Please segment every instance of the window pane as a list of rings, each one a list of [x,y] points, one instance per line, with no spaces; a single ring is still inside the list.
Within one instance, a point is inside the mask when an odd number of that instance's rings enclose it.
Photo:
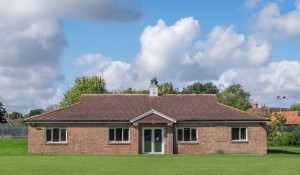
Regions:
[[[116,141],[122,141],[122,128],[116,128]]]
[[[144,152],[152,152],[152,130],[150,129],[145,129],[144,132]]]
[[[190,128],[184,128],[184,141],[190,141],[191,140],[190,137]]]
[[[239,140],[239,128],[232,128],[232,140]]]
[[[51,138],[52,133],[52,129],[47,129],[46,132],[46,142],[51,142],[52,141]]]
[[[61,137],[60,141],[64,142],[65,140],[66,142],[66,129],[61,129]]]
[[[60,129],[57,128],[53,129],[53,142],[59,142],[59,130]]]
[[[177,129],[177,140],[179,141],[183,141],[182,134],[183,136],[183,132],[182,129]]]
[[[109,129],[109,141],[114,141],[114,129]]]
[[[196,141],[197,139],[197,135],[196,131],[198,130],[194,129],[191,129],[191,141]]]
[[[129,129],[123,129],[123,141],[129,141]]]
[[[241,140],[246,140],[246,128],[240,128],[241,130]]]

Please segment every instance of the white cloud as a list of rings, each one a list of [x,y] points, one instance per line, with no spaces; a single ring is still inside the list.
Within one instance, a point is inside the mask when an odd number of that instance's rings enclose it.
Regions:
[[[299,61],[291,61],[283,60],[278,62],[270,62],[265,66],[258,68],[243,69],[237,68],[227,71],[222,74],[219,79],[213,82],[219,85],[223,85],[227,86],[231,84],[242,84],[247,91],[251,92],[253,99],[258,101],[261,105],[265,104],[271,106],[279,106],[278,101],[276,98],[278,96],[284,96],[288,97],[284,101],[284,106],[288,106],[295,102],[299,102],[300,96],[299,90],[300,84],[300,78],[299,80],[300,73],[299,69],[300,63]]]
[[[246,0],[246,2],[244,4],[245,7],[248,8],[253,8],[257,6],[257,4],[261,2],[261,0]]]
[[[299,39],[300,37],[300,2],[299,0],[295,2],[295,10],[289,12],[285,14],[281,14],[279,7],[277,3],[271,3],[267,5],[260,11],[254,28],[255,28],[270,36],[275,36],[281,38],[286,38]]]
[[[141,49],[133,62],[129,63],[114,61],[99,54],[91,54],[85,55],[77,59],[77,65],[82,66],[88,66],[85,75],[98,75],[103,77],[107,82],[108,89],[125,89],[129,87],[140,89],[144,89],[148,87],[150,78],[157,77],[160,82],[171,81],[176,86],[185,86],[191,82],[196,81],[212,81],[219,87],[223,88],[236,83],[242,84],[246,90],[252,93],[252,98],[259,101],[261,105],[279,106],[277,96],[287,96],[285,103],[286,106],[300,99],[299,90],[300,85],[299,74],[300,61],[289,61],[271,62],[271,47],[268,41],[255,35],[251,35],[247,36],[236,32],[233,26],[217,26],[210,32],[205,40],[200,40],[200,27],[197,20],[190,18],[185,18],[180,20],[173,25],[167,26],[163,20],[159,20],[155,26],[147,26],[140,37]]]
[[[82,74],[89,76],[93,76],[95,75],[100,76],[105,80],[107,85],[108,85],[108,89],[118,90],[123,89],[129,86],[130,86],[133,81],[131,71],[130,73],[131,65],[129,64],[124,62],[118,61],[112,61],[110,58],[102,56],[101,54],[85,54],[87,55],[83,55],[76,60],[75,65],[78,66],[84,66],[87,70]]]
[[[25,106],[28,108],[44,108],[54,103],[59,103],[62,94],[60,90],[57,90],[58,85],[64,81],[64,76],[61,71],[61,56],[67,44],[62,25],[64,18],[83,18],[105,22],[131,22],[140,19],[143,12],[138,3],[134,1],[102,0],[81,1],[68,0],[64,1],[52,0],[9,0],[11,1],[0,0],[0,33],[0,86],[0,100],[4,105],[13,106]],[[15,111],[27,112],[25,108],[9,108],[9,112]]]

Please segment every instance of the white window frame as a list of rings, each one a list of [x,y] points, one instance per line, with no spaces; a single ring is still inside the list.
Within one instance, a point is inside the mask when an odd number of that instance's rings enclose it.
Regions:
[[[231,137],[232,141],[238,141],[236,142],[243,141],[248,141],[248,128],[246,127],[232,127],[231,130]],[[232,134],[232,129],[239,129],[239,136],[238,140],[233,140],[232,137],[233,132]],[[245,139],[241,139],[241,130],[244,129],[245,129],[246,138]]]
[[[179,127],[177,128],[176,129],[176,141],[179,142],[198,142],[198,128],[196,127]],[[189,140],[191,141],[185,141],[184,138],[184,128],[189,128],[190,130],[190,140],[192,138],[192,134],[191,130],[194,129],[196,130],[196,140],[195,141]],[[178,141],[178,130],[181,129],[182,131],[182,141]]]
[[[68,134],[67,129],[68,128],[46,128],[45,131],[45,143],[67,143]],[[55,142],[57,141],[53,142],[53,129],[59,129],[59,141],[57,142]],[[61,141],[61,130],[62,130],[65,129],[66,133],[66,140],[65,141]],[[51,130],[51,141],[47,141],[47,130]]]
[[[130,128],[114,127],[116,128],[108,128],[108,142],[111,143],[130,143]],[[122,141],[116,141],[116,129],[122,129]],[[124,141],[124,129],[128,129],[128,141]],[[110,141],[110,130],[113,129],[114,131],[114,140],[112,141]]]

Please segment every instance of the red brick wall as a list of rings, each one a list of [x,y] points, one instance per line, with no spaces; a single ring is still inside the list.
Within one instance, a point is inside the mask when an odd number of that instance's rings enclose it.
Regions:
[[[175,128],[178,127],[198,127],[198,142],[176,142],[176,137],[175,135],[176,131],[174,128],[174,152],[180,154],[215,154],[222,153],[245,154],[267,154],[267,140],[266,125],[261,126],[259,123],[245,123],[241,124],[177,124]],[[248,141],[237,142],[231,140],[231,127],[246,127],[248,134]]]
[[[261,125],[257,123],[246,123],[244,124],[174,124],[173,126],[169,126],[166,124],[140,124],[137,126],[133,126],[130,124],[51,124],[38,124],[35,126],[29,126],[28,137],[29,153],[70,153],[93,154],[137,154],[142,153],[142,127],[164,127],[164,153],[167,154],[207,154],[226,153],[249,154],[266,154],[267,143],[266,126],[265,124]],[[108,127],[126,127],[130,128],[130,143],[118,143],[112,144],[108,142]],[[45,128],[50,128],[54,127],[63,128],[67,128],[67,143],[63,144],[58,143],[54,144],[45,143]],[[176,127],[198,127],[198,141],[193,143],[182,143],[176,142]],[[248,142],[235,142],[231,141],[231,127],[247,127],[248,133]]]
[[[128,124],[121,125],[97,124],[48,124],[46,125],[37,125],[33,127],[29,125],[28,137],[29,153],[68,153],[91,154],[138,154],[138,129]],[[108,127],[130,127],[130,143],[108,143]],[[67,143],[45,143],[45,128],[58,127],[67,128]]]

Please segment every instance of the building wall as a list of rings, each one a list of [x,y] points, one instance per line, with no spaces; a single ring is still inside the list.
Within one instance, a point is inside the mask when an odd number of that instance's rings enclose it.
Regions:
[[[253,123],[229,124],[219,124],[177,124],[176,127],[198,127],[198,138],[197,142],[176,142],[176,129],[174,129],[174,153],[183,154],[220,154],[224,153],[235,154],[267,154],[267,139],[266,124]],[[231,141],[231,127],[246,127],[248,135],[248,141]]]
[[[29,153],[56,153],[63,154],[67,153],[88,154],[142,154],[142,127],[164,127],[164,154],[212,154],[224,153],[243,154],[267,154],[267,140],[266,125],[257,123],[245,123],[241,124],[174,124],[173,126],[169,126],[166,124],[139,124],[138,126],[134,126],[131,124],[54,124],[38,124],[34,126],[29,125],[28,136],[28,149]],[[108,143],[108,127],[126,127],[130,128],[130,143]],[[45,128],[67,128],[67,143],[45,143]],[[198,127],[198,138],[197,142],[176,142],[176,127]],[[247,127],[248,137],[248,141],[238,142],[231,141],[231,127]]]
[[[29,153],[56,153],[63,154],[67,153],[88,154],[138,154],[138,129],[128,124],[121,124],[117,125],[109,124],[45,124],[42,125],[38,124],[35,126],[29,126],[28,135],[28,148]],[[108,143],[108,127],[126,127],[130,128],[130,143]],[[61,128],[67,128],[67,143],[45,143],[45,128],[52,128],[50,127]]]

